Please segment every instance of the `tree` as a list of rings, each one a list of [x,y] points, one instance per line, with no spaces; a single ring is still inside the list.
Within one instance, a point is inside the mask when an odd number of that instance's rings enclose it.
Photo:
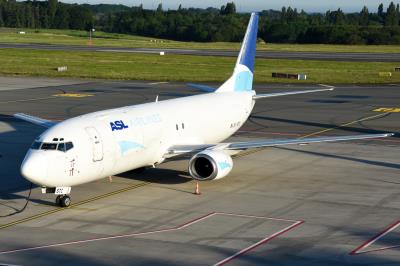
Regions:
[[[0,2],[0,27],[4,27],[3,12],[3,5],[1,1]]]
[[[384,11],[384,7],[382,3],[381,3],[378,8],[378,17],[379,17],[381,22],[383,22],[385,17],[384,14],[385,16]]]
[[[49,24],[52,26],[50,27],[54,27],[54,21],[57,10],[58,2],[57,0],[48,0],[48,10]]]
[[[49,28],[50,24],[49,23],[49,17],[47,11],[48,10],[44,7],[39,7],[39,9],[40,23],[42,28]]]
[[[387,11],[385,19],[385,26],[397,26],[398,24],[398,19],[396,9],[395,3],[391,2],[387,10]]]
[[[28,5],[25,5],[25,27],[31,28],[35,28],[35,22],[34,18],[33,9],[31,5],[30,4],[26,4]]]
[[[162,13],[163,11],[162,3],[159,3],[159,4],[156,11],[158,12],[156,13]]]
[[[88,29],[93,27],[93,17],[89,9],[80,6],[75,4],[69,10],[69,27],[72,29],[78,29],[83,30]]]
[[[369,11],[367,7],[365,6],[364,6],[360,14],[359,22],[360,20],[360,25],[364,26],[368,26],[369,24]]]
[[[228,2],[226,6],[222,6],[221,9],[220,14],[223,15],[228,15],[235,14],[236,12],[236,6],[234,2],[230,2],[229,4]]]
[[[68,29],[69,27],[69,14],[67,6],[63,4],[59,4],[59,5],[56,12],[53,23],[53,27],[60,29]]]
[[[398,22],[397,26],[398,24],[399,26],[400,20],[400,4],[397,4],[396,9],[396,14]]]

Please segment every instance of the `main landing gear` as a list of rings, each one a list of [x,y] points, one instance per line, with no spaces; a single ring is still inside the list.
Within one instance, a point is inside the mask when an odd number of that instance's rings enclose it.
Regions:
[[[58,195],[56,198],[56,205],[59,205],[61,207],[69,207],[71,204],[71,200],[70,196],[66,195]]]

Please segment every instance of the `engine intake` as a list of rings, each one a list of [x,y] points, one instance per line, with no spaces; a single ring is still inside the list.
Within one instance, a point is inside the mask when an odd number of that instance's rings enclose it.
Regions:
[[[189,172],[192,177],[193,178],[200,181],[210,180],[214,180],[222,178],[229,174],[232,169],[233,165],[232,158],[228,155],[220,151],[205,150],[193,156],[189,163]]]

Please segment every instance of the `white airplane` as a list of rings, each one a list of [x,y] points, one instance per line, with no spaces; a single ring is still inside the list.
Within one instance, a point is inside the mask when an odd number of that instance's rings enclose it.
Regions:
[[[258,24],[258,14],[252,13],[233,74],[224,84],[217,89],[200,85],[194,86],[210,93],[113,109],[86,114],[60,122],[55,122],[23,114],[15,114],[15,117],[49,128],[32,143],[21,166],[21,174],[28,180],[42,187],[42,193],[53,193],[57,195],[56,203],[63,207],[68,207],[71,203],[70,195],[71,187],[135,169],[158,165],[168,158],[183,154],[194,154],[190,160],[188,168],[192,178],[203,181],[223,178],[229,174],[233,166],[231,155],[247,149],[284,145],[301,144],[387,137],[394,134],[379,134],[336,137],[272,140],[262,140],[243,142],[221,142],[233,135],[247,120],[257,100],[264,98],[333,90],[324,89],[266,94],[257,94],[252,88]]]

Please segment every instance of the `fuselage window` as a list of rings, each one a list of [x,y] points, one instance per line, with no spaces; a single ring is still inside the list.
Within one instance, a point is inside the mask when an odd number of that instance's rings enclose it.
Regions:
[[[31,149],[37,150],[40,149],[41,143],[42,142],[34,141],[32,145],[31,144]]]
[[[42,150],[56,150],[57,148],[57,143],[43,143],[41,147]]]
[[[184,123],[182,123],[182,129],[184,129]]]

